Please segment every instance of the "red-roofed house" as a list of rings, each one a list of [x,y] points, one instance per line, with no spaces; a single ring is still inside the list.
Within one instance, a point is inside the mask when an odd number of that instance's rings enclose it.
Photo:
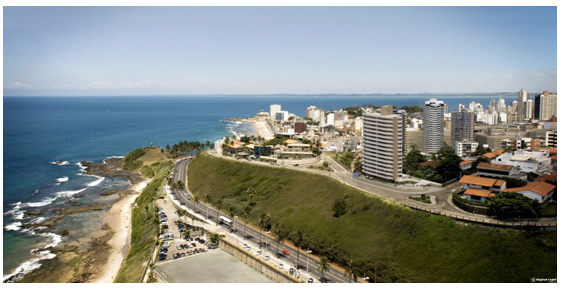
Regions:
[[[462,184],[464,189],[478,189],[495,191],[500,192],[506,189],[506,182],[503,180],[491,178],[478,177],[466,175],[461,178],[459,182]]]
[[[485,202],[487,198],[494,196],[496,194],[489,190],[486,190],[469,188],[465,190],[464,195],[465,195],[467,200],[475,201],[483,203]]]
[[[547,202],[551,199],[554,192],[556,186],[545,182],[531,182],[526,185],[522,187],[505,189],[504,192],[514,192],[519,193],[529,198],[538,200],[542,204]]]
[[[462,171],[470,169],[472,164],[473,160],[465,160],[460,163],[460,167]]]
[[[511,165],[504,165],[482,162],[478,164],[477,169],[478,174],[480,175],[492,177],[514,177],[514,175],[518,173],[519,169]]]

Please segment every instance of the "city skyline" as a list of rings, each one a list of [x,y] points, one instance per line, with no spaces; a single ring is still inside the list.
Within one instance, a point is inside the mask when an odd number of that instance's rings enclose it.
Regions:
[[[545,91],[557,92],[556,35],[556,7],[138,7],[4,7],[4,96],[46,95],[60,96],[89,95],[210,95],[215,94],[250,95],[284,93],[293,94],[452,93],[515,92],[522,88],[533,93]]]

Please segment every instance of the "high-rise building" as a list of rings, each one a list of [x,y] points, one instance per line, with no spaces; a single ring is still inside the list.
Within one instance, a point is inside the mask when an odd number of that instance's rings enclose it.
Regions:
[[[403,160],[405,155],[405,118],[403,113],[393,112],[393,106],[383,106],[379,113],[365,113],[363,123],[363,171],[366,175],[389,181],[394,182],[401,177]]]
[[[528,99],[525,103],[524,108],[523,106],[524,115],[524,119],[526,120],[533,119],[533,114],[534,102],[532,99]]]
[[[529,93],[524,90],[522,88],[518,94],[518,101],[517,116],[517,121],[523,121],[525,118],[525,110],[524,108],[526,103],[528,99]]]
[[[444,105],[443,101],[437,101],[437,99],[431,99],[425,102],[424,107],[424,120],[423,124],[424,130],[424,142],[423,151],[426,153],[436,153],[443,146],[444,138],[444,111],[443,109]]]
[[[553,93],[548,93],[550,92],[546,91],[541,94],[535,95],[534,109],[533,113],[534,119],[543,120],[548,120],[554,117],[557,117],[557,95]]]
[[[279,104],[274,104],[270,105],[270,114],[271,120],[275,120],[276,116],[276,113],[281,111],[281,105]]]
[[[557,131],[555,130],[551,131],[547,131],[546,134],[545,145],[550,148],[557,148]]]
[[[453,111],[451,114],[451,146],[456,147],[458,142],[469,141],[474,141],[474,134],[475,114],[471,112],[465,111]]]

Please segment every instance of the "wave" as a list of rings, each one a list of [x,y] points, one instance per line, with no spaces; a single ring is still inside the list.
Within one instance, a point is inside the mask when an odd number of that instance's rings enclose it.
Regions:
[[[21,229],[22,223],[20,222],[14,222],[4,227],[5,230],[12,231],[17,231]]]
[[[65,182],[69,180],[69,178],[65,176],[60,178],[54,179],[58,182]]]
[[[62,165],[60,166],[64,165],[68,165],[70,163],[67,161],[61,161],[63,162],[59,161],[54,161],[56,162],[51,162],[51,164],[58,165]]]
[[[24,275],[25,275],[32,271],[41,267],[40,260],[51,259],[57,255],[48,250],[43,250],[48,248],[55,247],[62,241],[62,236],[58,235],[54,233],[43,233],[38,235],[45,237],[51,238],[51,242],[41,249],[37,250],[38,249],[30,250],[34,255],[39,256],[27,261],[26,261],[21,264],[10,274],[3,276],[3,282],[16,282],[22,279]]]
[[[92,187],[97,185],[101,183],[105,178],[105,177],[94,175],[88,175],[90,176],[98,178],[98,179],[92,182],[87,184],[89,186],[87,187]]]
[[[79,166],[80,170],[78,174],[79,175],[83,174],[86,169],[87,168],[80,163],[82,162],[79,162],[75,164],[75,165]]]
[[[39,224],[45,221],[47,219],[43,217],[39,217],[35,219],[34,219],[29,222],[31,224]]]
[[[47,205],[53,202],[56,198],[49,197],[45,197],[41,202],[30,202],[22,204],[22,207],[39,207]]]
[[[15,207],[10,210],[4,213],[3,215],[7,216],[8,215],[12,215],[12,218],[16,220],[20,220],[24,218],[25,215],[25,211],[20,209],[22,204],[21,202],[16,202],[18,203],[13,203],[14,206]]]
[[[111,157],[107,157],[107,158],[103,160],[104,165],[105,164],[107,159],[116,158],[124,158],[124,156],[109,156]]]
[[[56,195],[55,199],[62,197],[69,197],[75,194],[76,194],[84,191],[89,188],[88,187],[78,190],[63,191],[57,192],[54,194]]]

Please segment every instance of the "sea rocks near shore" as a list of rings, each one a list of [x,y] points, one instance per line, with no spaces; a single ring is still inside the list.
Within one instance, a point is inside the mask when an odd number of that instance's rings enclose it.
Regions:
[[[94,175],[106,177],[125,177],[130,180],[131,184],[135,184],[143,180],[142,176],[138,173],[122,169],[123,158],[107,158],[104,162],[98,163],[94,163],[86,161],[81,162],[81,165],[85,167],[85,174],[90,175]]]

